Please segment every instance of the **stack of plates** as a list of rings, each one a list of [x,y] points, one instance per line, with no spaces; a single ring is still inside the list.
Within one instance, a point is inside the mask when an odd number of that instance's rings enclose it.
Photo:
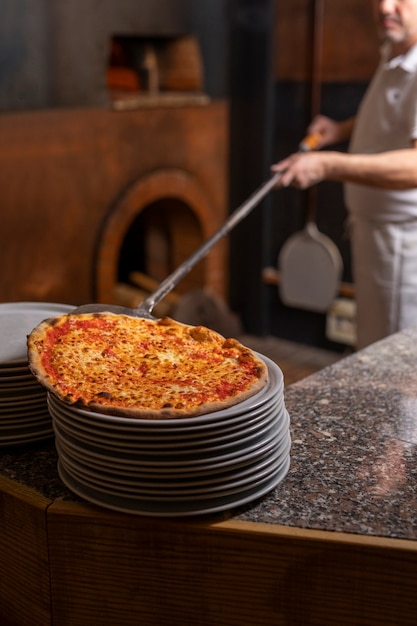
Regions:
[[[72,491],[90,502],[119,511],[146,515],[167,516],[191,515],[215,512],[247,503],[269,492],[285,477],[289,468],[291,443],[289,429],[289,417],[284,404],[282,372],[277,365],[263,356],[269,371],[269,383],[254,396],[231,408],[187,419],[159,420],[148,420],[119,417],[80,409],[62,402],[50,393],[48,403],[55,431],[59,473],[63,481]]]
[[[69,312],[73,307],[66,305],[50,303],[19,302],[0,304],[0,447],[14,445],[25,444],[50,438],[53,434],[52,422],[48,410],[45,390],[36,380],[29,370],[27,359],[27,335],[44,319]]]

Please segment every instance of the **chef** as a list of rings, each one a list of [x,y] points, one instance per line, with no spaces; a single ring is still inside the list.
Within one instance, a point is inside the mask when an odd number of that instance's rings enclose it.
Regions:
[[[357,347],[362,348],[392,333],[417,324],[417,0],[367,0],[373,3],[382,42],[381,61],[355,117],[344,121],[336,121],[322,115],[317,116],[310,125],[308,133],[319,133],[318,149],[350,139],[348,153],[326,150],[293,155],[273,165],[271,170],[284,172],[276,186],[292,186],[304,189],[325,180],[344,182],[351,236],[353,273],[357,308]]]

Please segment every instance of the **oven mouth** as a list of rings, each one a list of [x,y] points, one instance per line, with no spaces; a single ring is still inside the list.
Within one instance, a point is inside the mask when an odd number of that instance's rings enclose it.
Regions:
[[[203,243],[203,234],[201,226],[194,212],[182,201],[175,198],[161,198],[146,207],[137,215],[129,226],[121,242],[117,273],[117,282],[124,284],[131,284],[132,273],[140,272],[148,276],[153,280],[159,283],[169,275]],[[205,261],[203,260],[177,285],[176,290],[179,294],[195,289],[202,288],[205,281]]]
[[[137,287],[137,274],[145,277],[147,283],[153,283],[153,287],[140,295],[145,297],[186,260],[224,223],[221,214],[214,209],[212,200],[196,177],[183,170],[159,170],[137,180],[114,204],[102,228],[97,245],[94,280],[96,302],[130,305],[119,300],[120,286],[130,289]],[[179,282],[175,289],[178,296],[201,289],[206,289],[223,298],[226,292],[225,274],[227,242],[223,239]]]

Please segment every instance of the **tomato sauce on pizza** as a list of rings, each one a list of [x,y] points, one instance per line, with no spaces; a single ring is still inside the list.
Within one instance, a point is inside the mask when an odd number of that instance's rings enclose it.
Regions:
[[[235,339],[227,339],[207,327],[185,325],[170,318],[151,320],[110,313],[64,315],[41,322],[28,337],[28,355],[30,368],[38,380],[62,401],[93,410],[128,417],[161,419],[190,417],[230,407],[254,395],[266,384],[268,377],[266,364],[255,353]]]

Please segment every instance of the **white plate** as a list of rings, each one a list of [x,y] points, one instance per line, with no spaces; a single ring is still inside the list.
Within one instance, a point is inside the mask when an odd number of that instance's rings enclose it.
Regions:
[[[13,384],[17,384],[22,381],[29,380],[35,380],[33,375],[30,370],[27,364],[17,367],[6,367],[0,363],[0,384],[7,384],[9,381]]]
[[[29,406],[33,406],[37,404],[43,404],[47,410],[46,393],[42,389],[40,392],[32,393],[28,394],[22,393],[19,398],[14,397],[12,398],[6,396],[6,398],[0,397],[0,408],[4,413],[9,409],[19,409],[23,407]]]
[[[16,426],[28,425],[34,423],[38,423],[41,421],[45,421],[52,426],[52,421],[50,416],[48,412],[44,408],[42,409],[32,410],[26,413],[19,414],[15,416],[10,417],[0,416],[0,432],[2,428],[8,428]]]
[[[60,410],[48,400],[49,411],[58,424],[65,425],[73,430],[74,434],[81,439],[98,440],[104,444],[109,442],[116,445],[120,444],[136,446],[140,444],[148,449],[176,447],[176,449],[204,444],[212,444],[217,442],[233,440],[239,436],[253,432],[261,428],[264,422],[274,411],[278,415],[282,409],[273,406],[264,411],[249,416],[239,422],[233,422],[228,426],[207,428],[192,432],[186,431],[165,432],[146,434],[142,429],[138,431],[132,427],[127,430],[108,427],[103,428],[99,422],[94,427],[73,415]]]
[[[182,468],[206,466],[214,467],[219,464],[230,462],[243,456],[255,454],[266,445],[270,445],[276,438],[279,430],[279,424],[274,426],[267,432],[263,438],[250,445],[243,445],[231,452],[214,456],[212,453],[206,456],[199,452],[193,455],[187,455],[186,457],[166,455],[162,454],[149,457],[145,454],[127,451],[123,451],[121,455],[119,451],[103,449],[98,445],[92,445],[74,438],[63,431],[58,425],[54,423],[57,439],[62,440],[87,456],[104,460],[117,465],[130,465],[138,467],[161,467],[172,468],[172,472]]]
[[[2,337],[2,341],[0,345],[0,363],[6,366],[13,364],[23,364],[27,362],[27,336],[39,323],[45,319],[70,312],[75,308],[73,306],[55,303],[23,302],[17,302],[13,303],[4,303],[0,304],[0,333]]]
[[[18,419],[20,416],[24,416],[29,414],[33,411],[37,411],[42,410],[48,413],[46,400],[45,398],[32,402],[34,403],[25,404],[21,406],[5,407],[0,404],[0,421],[3,417],[10,418],[14,418]]]
[[[135,467],[131,465],[114,465],[111,461],[100,459],[93,457],[86,457],[84,453],[74,448],[67,442],[57,437],[56,444],[58,454],[62,451],[66,454],[78,464],[82,464],[86,467],[96,470],[100,473],[106,472],[114,476],[130,478],[140,478],[147,482],[151,480],[171,481],[196,480],[204,479],[208,477],[211,479],[215,476],[220,478],[227,474],[249,470],[260,460],[258,457],[252,458],[248,458],[219,467],[212,467],[208,465],[201,468],[194,468],[192,467],[175,469],[162,467]],[[276,447],[272,446],[269,450],[263,452],[261,459],[262,461],[276,454]]]
[[[242,446],[251,437],[259,436],[270,424],[279,422],[285,409],[278,411],[274,408],[254,420],[249,420],[239,425],[239,428],[227,429],[225,434],[216,432],[212,435],[210,431],[206,432],[204,437],[194,438],[187,437],[170,439],[165,438],[158,440],[149,441],[140,435],[130,433],[123,436],[118,432],[116,437],[110,432],[100,432],[100,429],[92,430],[82,428],[72,420],[50,408],[51,415],[61,432],[66,434],[81,442],[118,453],[132,452],[136,454],[157,455],[163,454],[168,455],[173,454],[177,457],[184,455],[201,451],[205,454],[216,453],[227,446],[236,446],[240,441]]]
[[[43,441],[49,439],[51,439],[54,435],[52,428],[48,427],[50,428],[36,429],[23,433],[14,433],[8,436],[0,435],[0,447],[8,447],[12,445],[21,445],[30,443]]]
[[[23,397],[28,398],[43,394],[44,397],[46,397],[46,391],[40,384],[33,384],[28,383],[28,384],[16,386],[2,385],[0,383],[0,402],[5,401],[13,401]]]
[[[283,436],[282,441],[271,447],[259,457],[250,458],[220,467],[215,468],[208,466],[201,468],[186,468],[174,472],[170,469],[154,467],[150,468],[114,466],[112,464],[93,459],[87,459],[69,446],[63,441],[56,438],[56,446],[59,456],[62,452],[77,465],[88,470],[96,471],[101,475],[107,474],[121,479],[134,480],[140,480],[147,484],[151,484],[159,482],[167,484],[168,482],[172,483],[207,480],[220,480],[242,474],[243,472],[250,471],[259,464],[277,455],[286,436]]]
[[[275,470],[287,460],[291,447],[291,439],[288,432],[280,446],[266,457],[261,459],[254,463],[248,468],[234,472],[229,472],[219,476],[209,476],[203,480],[194,480],[170,481],[134,479],[128,480],[114,476],[108,477],[76,462],[61,451],[59,458],[69,473],[76,478],[93,487],[101,488],[107,492],[117,495],[129,495],[129,497],[142,497],[176,499],[203,494],[211,494],[216,492],[239,488],[245,485],[254,484]]]
[[[90,475],[81,472],[78,468],[66,463],[62,456],[60,460],[66,471],[77,480],[87,486],[98,490],[102,493],[122,497],[126,497],[137,500],[157,501],[171,503],[190,501],[197,499],[204,500],[216,497],[224,497],[240,493],[243,489],[247,489],[255,486],[272,475],[286,464],[288,457],[288,453],[277,458],[268,466],[245,477],[227,481],[221,484],[215,484],[192,488],[184,488],[165,490],[152,488],[148,489],[140,488],[130,489],[122,485],[113,485],[102,480],[96,480]]]
[[[16,371],[11,371],[11,368],[1,368],[0,364],[0,388],[5,388],[9,386],[14,388],[18,388],[28,386],[36,386],[44,388],[37,380],[31,371],[28,366],[20,368],[16,368]]]
[[[173,477],[191,475],[195,473],[220,472],[245,466],[263,457],[278,447],[283,435],[279,432],[269,435],[252,446],[248,446],[229,454],[220,455],[214,459],[208,458],[196,458],[178,461],[165,461],[163,455],[160,460],[137,459],[134,454],[129,457],[125,454],[123,457],[99,450],[93,450],[89,447],[80,445],[58,431],[54,424],[57,446],[68,452],[71,457],[74,453],[88,465],[101,465],[105,469],[117,474],[124,471],[133,474],[137,472],[164,473]]]
[[[212,486],[228,483],[233,483],[262,471],[287,455],[291,446],[291,438],[288,429],[278,446],[262,457],[245,466],[218,473],[213,473],[202,475],[194,475],[176,476],[137,472],[128,474],[124,472],[115,472],[91,465],[87,465],[75,456],[63,451],[59,443],[56,444],[59,449],[59,458],[64,461],[65,465],[73,468],[94,480],[113,486],[124,486],[129,489],[146,488],[154,491],[165,490],[182,490],[187,491],[194,488],[206,489]]]
[[[208,446],[194,447],[189,449],[175,450],[171,449],[149,450],[143,447],[139,448],[129,448],[94,445],[94,449],[106,453],[114,454],[122,459],[128,454],[130,458],[143,459],[146,464],[160,463],[161,461],[165,464],[168,462],[175,464],[177,468],[184,463],[188,463],[190,460],[197,459],[201,462],[205,460],[215,463],[226,455],[241,454],[242,449],[249,449],[259,443],[263,443],[266,439],[275,435],[278,428],[276,421],[272,418],[259,432],[246,437],[238,438],[231,442],[210,447]],[[67,438],[68,433],[64,431],[58,426],[57,430],[60,438]]]
[[[33,432],[40,427],[43,429],[46,427],[51,429],[53,428],[51,420],[49,415],[46,413],[42,415],[38,415],[37,419],[29,421],[22,420],[18,420],[11,424],[3,424],[3,420],[0,420],[0,430],[1,436],[5,435],[8,432],[12,433],[13,432],[19,433],[25,431],[29,432]]]
[[[282,468],[272,475],[255,486],[237,493],[230,496],[201,501],[196,499],[191,502],[176,502],[175,504],[143,500],[143,501],[105,494],[97,490],[86,486],[76,480],[58,462],[58,471],[61,478],[68,488],[81,497],[90,502],[120,512],[154,516],[168,517],[189,516],[215,513],[244,505],[257,499],[271,491],[286,477],[290,464],[289,456]]]
[[[59,458],[63,455],[82,471],[93,472],[104,478],[110,476],[115,480],[119,480],[121,484],[125,481],[153,487],[157,485],[162,486],[172,485],[177,486],[181,484],[185,486],[222,482],[236,479],[243,475],[249,474],[264,464],[284,454],[287,443],[292,439],[288,430],[275,445],[266,450],[259,456],[249,457],[245,459],[222,467],[188,468],[177,472],[167,471],[163,468],[128,468],[106,464],[80,456],[61,441],[55,440]]]

